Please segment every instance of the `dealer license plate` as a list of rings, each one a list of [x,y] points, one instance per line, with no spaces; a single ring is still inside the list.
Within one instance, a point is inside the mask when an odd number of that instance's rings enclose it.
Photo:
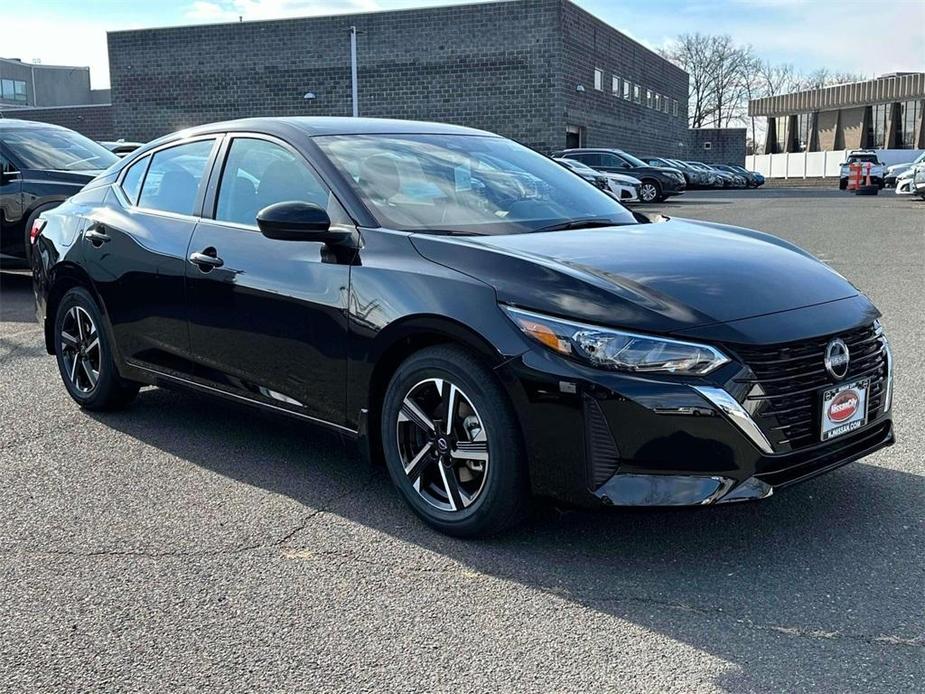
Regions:
[[[826,441],[859,429],[867,423],[867,405],[869,385],[869,378],[841,385],[823,392],[822,399],[821,440]]]

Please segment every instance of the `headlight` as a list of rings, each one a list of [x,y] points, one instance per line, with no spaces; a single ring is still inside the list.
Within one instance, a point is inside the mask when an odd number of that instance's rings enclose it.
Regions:
[[[506,306],[501,307],[526,335],[561,354],[572,357],[598,368],[638,373],[666,373],[686,375],[705,375],[729,362],[729,358],[711,346],[627,332],[614,329],[572,322]]]

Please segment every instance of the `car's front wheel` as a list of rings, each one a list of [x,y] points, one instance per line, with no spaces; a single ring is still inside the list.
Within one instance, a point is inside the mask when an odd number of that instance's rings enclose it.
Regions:
[[[83,287],[75,287],[67,292],[59,303],[54,323],[55,353],[60,373],[69,395],[84,409],[93,410],[117,409],[128,404],[138,393],[139,385],[122,379],[116,369],[110,342],[104,329],[101,312],[91,294]]]
[[[641,200],[646,203],[650,203],[659,202],[662,198],[660,185],[656,181],[650,180],[644,180],[640,188],[639,195]]]
[[[464,537],[488,535],[507,529],[522,519],[526,513],[529,499],[524,450],[518,425],[510,403],[496,376],[473,353],[455,346],[435,346],[416,353],[403,362],[391,379],[382,406],[381,429],[385,457],[390,477],[409,506],[428,524],[444,533]]]

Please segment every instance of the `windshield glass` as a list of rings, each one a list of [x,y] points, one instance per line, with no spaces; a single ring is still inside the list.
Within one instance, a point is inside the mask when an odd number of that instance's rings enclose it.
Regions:
[[[352,135],[315,137],[315,142],[342,173],[380,225],[397,230],[443,233],[480,234],[507,234],[528,232],[580,220],[618,224],[636,224],[634,217],[612,197],[550,159],[512,141],[497,137],[464,135]]]
[[[73,131],[48,128],[37,128],[33,130],[17,130],[4,132],[2,139],[13,155],[25,169],[80,171],[103,170],[120,160],[117,156],[99,144]]]
[[[621,151],[620,156],[627,161],[634,167],[649,167],[650,165],[638,158],[628,153]]]

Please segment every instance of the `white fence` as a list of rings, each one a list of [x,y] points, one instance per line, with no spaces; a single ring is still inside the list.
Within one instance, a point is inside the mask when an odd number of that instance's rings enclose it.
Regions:
[[[746,157],[746,168],[759,172],[767,178],[816,178],[839,177],[840,167],[850,150],[752,155]],[[877,150],[880,160],[887,165],[910,162],[917,158],[924,150],[905,149]]]

